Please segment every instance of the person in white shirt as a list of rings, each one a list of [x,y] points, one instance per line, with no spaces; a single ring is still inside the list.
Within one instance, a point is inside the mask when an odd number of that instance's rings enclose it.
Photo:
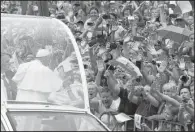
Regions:
[[[51,57],[51,52],[50,52],[46,49],[39,49],[36,56],[36,59],[32,61],[25,63],[21,64],[18,69],[15,75],[12,79],[13,81],[17,83],[18,89],[18,91],[16,99],[18,101],[36,101],[47,102],[50,93],[55,92],[60,90],[62,86],[62,81],[48,66],[50,62]]]

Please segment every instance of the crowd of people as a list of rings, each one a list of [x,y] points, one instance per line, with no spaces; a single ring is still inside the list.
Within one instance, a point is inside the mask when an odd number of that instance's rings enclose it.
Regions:
[[[178,2],[163,1],[91,1],[82,2],[76,1],[73,2],[67,1],[49,5],[50,16],[59,19],[68,25],[74,35],[84,62],[85,73],[87,78],[89,97],[91,112],[98,117],[112,129],[114,126],[114,118],[108,118],[108,115],[104,115],[105,112],[124,113],[128,115],[138,114],[148,120],[141,124],[141,129],[153,131],[170,130],[169,125],[174,122],[182,125],[174,125],[171,129],[176,131],[190,131],[194,130],[194,14],[193,10],[184,13],[181,11],[175,11],[179,4]],[[127,130],[133,129],[131,121],[127,122]],[[151,120],[159,121],[152,130]],[[163,125],[162,120],[167,121]]]

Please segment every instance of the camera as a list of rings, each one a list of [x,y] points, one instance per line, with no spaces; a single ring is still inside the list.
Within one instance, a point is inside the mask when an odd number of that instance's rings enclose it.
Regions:
[[[188,76],[184,76],[184,74],[181,78],[181,82],[182,80],[185,84],[188,80],[190,78]]]
[[[142,82],[141,81],[141,78],[137,78],[134,80],[138,83]]]
[[[178,14],[170,14],[169,17],[172,18],[177,18],[178,16]]]
[[[89,47],[91,47],[96,44],[98,43],[103,44],[106,42],[106,35],[105,34],[101,35],[103,34],[99,34],[96,36],[91,38],[93,39],[88,43],[89,45]]]
[[[84,69],[88,69],[88,65],[84,64]]]
[[[87,25],[90,26],[94,26],[94,23],[92,22],[88,22]]]
[[[188,100],[186,99],[182,99],[182,102],[187,103],[188,103]]]
[[[116,44],[118,44],[122,46],[123,45],[123,41],[116,41]]]
[[[158,65],[156,66],[160,67],[160,63],[158,61],[158,63],[154,60],[153,60],[150,62],[154,65]]]
[[[152,63],[154,65],[156,65],[156,61],[152,60],[151,64]]]
[[[76,37],[76,41],[82,41],[82,38],[78,37]]]
[[[113,41],[110,45],[110,49],[112,50],[117,48],[117,44],[114,42]]]
[[[106,64],[106,70],[110,70],[114,71],[116,69],[115,66],[109,65],[111,64]]]
[[[105,14],[101,17],[104,19],[110,19],[110,15],[109,14]]]
[[[112,56],[110,53],[106,53],[108,54],[104,54],[106,55],[106,60],[105,58],[104,62],[107,63],[114,58]]]

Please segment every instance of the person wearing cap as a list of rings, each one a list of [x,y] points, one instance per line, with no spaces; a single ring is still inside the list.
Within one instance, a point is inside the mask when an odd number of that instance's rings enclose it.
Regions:
[[[20,64],[16,73],[12,79],[17,85],[18,89],[17,88],[17,93],[16,100],[19,101],[38,101],[47,102],[50,93],[55,92],[61,89],[62,84],[62,80],[48,67],[50,62],[51,57],[51,53],[49,50],[45,49],[39,49],[36,55],[36,59],[29,62],[21,64]]]

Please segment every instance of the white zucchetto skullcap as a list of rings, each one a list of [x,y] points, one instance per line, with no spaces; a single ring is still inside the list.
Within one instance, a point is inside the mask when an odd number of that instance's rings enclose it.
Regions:
[[[36,57],[44,57],[50,55],[52,53],[47,49],[39,49],[36,55]]]

